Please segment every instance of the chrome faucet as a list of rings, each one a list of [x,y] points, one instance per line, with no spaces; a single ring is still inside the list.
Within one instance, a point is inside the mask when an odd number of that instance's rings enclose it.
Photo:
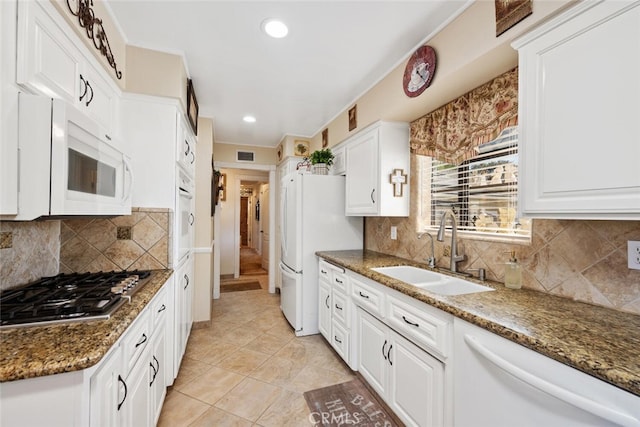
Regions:
[[[465,259],[465,255],[456,253],[458,252],[457,244],[457,226],[456,219],[455,215],[451,209],[447,209],[443,214],[441,218],[439,229],[437,235],[437,241],[444,242],[444,237],[446,220],[447,216],[451,216],[452,224],[451,241],[450,268],[451,272],[457,272],[457,262],[463,261]]]
[[[434,243],[433,236],[427,232],[422,232],[424,233],[419,233],[417,237],[421,240],[422,236],[426,235],[430,238],[431,244],[431,256],[427,258],[428,264],[430,268],[435,268],[435,265],[436,261],[435,256]]]

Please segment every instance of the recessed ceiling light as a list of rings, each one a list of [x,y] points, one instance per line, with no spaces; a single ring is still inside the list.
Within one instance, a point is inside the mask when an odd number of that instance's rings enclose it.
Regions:
[[[262,23],[262,28],[265,33],[270,36],[276,38],[281,38],[285,37],[288,33],[288,29],[286,25],[281,21],[273,18],[268,18],[270,19],[265,19]]]
[[[243,121],[247,123],[254,123],[256,122],[256,118],[255,117],[250,115],[247,115],[243,117]]]

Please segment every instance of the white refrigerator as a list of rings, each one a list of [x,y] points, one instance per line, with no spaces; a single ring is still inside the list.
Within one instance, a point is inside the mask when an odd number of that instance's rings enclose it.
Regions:
[[[300,174],[296,172],[283,177],[281,184],[281,207],[280,212],[281,252],[280,267],[282,275],[281,292],[281,310],[294,329],[297,336],[309,335],[319,333],[318,324],[318,261],[315,251],[336,250],[363,249],[363,221],[361,217],[345,217],[345,176]]]

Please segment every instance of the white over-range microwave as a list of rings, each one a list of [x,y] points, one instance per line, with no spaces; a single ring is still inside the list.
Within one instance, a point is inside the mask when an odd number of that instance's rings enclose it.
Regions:
[[[19,169],[18,214],[13,220],[30,220],[45,216],[102,216],[125,215],[131,213],[131,193],[133,182],[133,174],[127,157],[113,146],[108,135],[91,119],[82,112],[63,100],[53,99],[35,95],[19,94]]]

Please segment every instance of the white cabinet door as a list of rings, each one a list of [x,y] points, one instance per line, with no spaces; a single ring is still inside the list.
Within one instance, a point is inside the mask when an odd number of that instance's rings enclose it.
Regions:
[[[388,404],[396,414],[408,425],[424,427],[435,427],[444,425],[444,366],[442,362],[425,352],[397,333],[392,332],[388,360],[391,371]]]
[[[362,309],[358,309],[357,320],[358,370],[373,389],[382,397],[386,396],[388,388],[388,377],[389,373],[388,364],[388,355],[390,346],[387,326]]]
[[[346,148],[347,169],[346,190],[346,215],[376,215],[379,210],[379,198],[378,177],[379,173],[378,138],[378,131],[367,132],[348,144]]]
[[[43,4],[36,2],[18,2],[18,29],[17,70],[16,74],[17,82],[52,97],[61,98],[75,104],[79,98],[79,79],[82,57],[80,53],[68,38],[63,30],[50,18],[43,8]]]
[[[346,153],[346,216],[371,216],[400,217],[409,215],[409,180],[410,168],[409,127],[407,123],[378,121],[372,124],[344,142]],[[392,183],[392,176],[396,184]]]
[[[601,2],[583,2],[513,43],[519,52],[520,72],[520,166],[519,207],[525,216],[544,218],[591,219],[640,219],[640,145],[638,141],[640,130],[640,2],[605,1]]]
[[[90,416],[90,425],[93,427],[115,427],[120,425],[120,409],[119,404],[124,397],[120,375],[122,368],[121,348],[117,346],[107,360],[92,377],[90,383],[90,397],[91,401]]]
[[[81,94],[78,98],[82,109],[83,107],[88,114],[106,130],[110,132],[115,128],[115,119],[117,108],[118,96],[116,92],[112,89],[104,78],[92,68],[87,66],[81,74],[80,85]],[[126,147],[117,147],[123,149],[126,153]]]
[[[332,305],[331,296],[331,286],[323,280],[319,280],[319,330],[324,337],[329,341],[331,341],[331,303]]]
[[[150,362],[152,371],[152,376],[149,385],[151,389],[150,391],[151,415],[152,424],[156,425],[159,418],[166,393],[166,369],[165,365],[166,361],[165,350],[166,343],[165,334],[165,328],[162,324],[154,333],[154,341],[151,352],[151,358]]]
[[[151,390],[150,385],[153,372],[151,364],[149,360],[149,347],[145,351],[132,370],[127,378],[127,393],[126,398],[121,408],[123,419],[123,425],[127,427],[142,427],[151,426]]]

